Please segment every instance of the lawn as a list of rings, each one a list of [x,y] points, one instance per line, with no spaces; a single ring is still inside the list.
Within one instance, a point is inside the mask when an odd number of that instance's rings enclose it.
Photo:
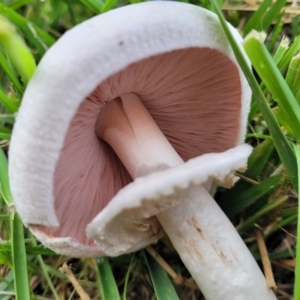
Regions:
[[[300,299],[300,267],[300,248],[296,246],[300,236],[297,220],[300,210],[298,203],[300,154],[300,54],[300,29],[299,25],[300,7],[294,2],[263,0],[228,1],[216,0],[182,0],[212,11],[218,15],[221,25],[252,91],[252,97],[247,124],[246,142],[253,147],[246,171],[234,173],[240,180],[230,189],[219,187],[214,198],[234,225],[264,273],[267,280],[268,288],[272,289],[279,300]],[[21,300],[34,299],[79,299],[128,300],[167,299],[200,300],[204,298],[168,237],[164,237],[157,243],[135,252],[114,257],[78,258],[60,255],[42,245],[24,225],[14,207],[14,200],[11,194],[8,172],[9,164],[8,153],[14,125],[24,92],[39,62],[46,52],[66,31],[96,15],[103,14],[118,7],[143,2],[139,0],[40,0],[1,0],[0,5],[0,300],[13,299]],[[237,28],[243,38],[243,52],[236,42],[225,20]],[[253,67],[249,66],[245,52]]]

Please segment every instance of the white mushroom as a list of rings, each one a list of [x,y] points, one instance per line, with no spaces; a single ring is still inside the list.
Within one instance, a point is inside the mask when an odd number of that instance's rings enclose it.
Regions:
[[[76,256],[116,255],[133,251],[158,240],[163,234],[160,224],[168,234],[182,259],[208,300],[276,299],[272,291],[268,290],[263,276],[255,261],[232,225],[207,191],[215,178],[219,182],[231,186],[234,170],[244,167],[251,150],[247,145],[236,146],[243,142],[251,93],[218,21],[213,13],[192,5],[170,2],[149,2],[120,8],[89,20],[69,31],[47,52],[26,90],[14,130],[10,150],[10,180],[16,207],[23,221],[42,242],[59,253]],[[229,27],[240,44],[241,38],[235,29]]]

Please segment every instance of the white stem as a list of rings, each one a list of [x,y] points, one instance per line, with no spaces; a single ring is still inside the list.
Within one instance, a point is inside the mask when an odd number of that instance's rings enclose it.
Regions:
[[[136,94],[126,94],[110,102],[103,108],[98,117],[96,125],[96,132],[98,136],[112,147],[128,171],[132,178],[140,177],[153,172],[183,163],[182,159],[170,144]]]
[[[162,226],[170,238],[183,261],[205,296],[207,300],[272,300],[276,299],[272,291],[268,290],[264,276],[245,244],[231,223],[204,187],[201,185],[190,188],[189,197],[182,200],[182,204],[157,215]],[[133,178],[139,177],[162,168],[171,167],[183,163],[183,161],[162,133],[137,96],[130,94],[111,101],[100,113],[96,126],[98,136],[110,144]]]
[[[256,262],[236,230],[221,209],[207,191],[201,186],[193,186],[189,192],[189,198],[177,206],[157,215],[157,217],[179,254],[183,262],[194,278],[207,300],[272,300],[276,299],[272,291],[267,288],[266,280]]]

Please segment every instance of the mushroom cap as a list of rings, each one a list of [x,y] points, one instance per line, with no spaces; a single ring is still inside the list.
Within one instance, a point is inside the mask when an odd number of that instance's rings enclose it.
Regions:
[[[93,129],[98,112],[104,104],[122,93],[136,92],[143,100],[153,117],[174,147],[186,160],[206,152],[221,152],[241,143],[244,137],[251,94],[248,84],[237,63],[217,18],[214,14],[206,10],[192,5],[173,2],[148,2],[120,8],[93,18],[75,27],[64,35],[44,56],[26,90],[14,129],[10,147],[10,162],[9,171],[12,192],[17,210],[24,222],[42,242],[61,253],[72,254],[72,249],[76,248],[75,256],[100,255],[105,252],[100,243],[95,246],[94,241],[85,236],[85,227],[107,204],[120,189],[132,180],[110,148],[96,138]],[[162,81],[169,76],[176,76],[176,66],[189,63],[187,69],[192,70],[196,62],[189,57],[199,58],[198,69],[192,86],[196,86],[199,79],[209,90],[225,89],[227,93],[225,99],[232,97],[238,99],[233,120],[235,135],[224,148],[203,150],[194,145],[198,138],[194,137],[192,132],[185,141],[181,141],[170,133],[178,122],[178,118],[169,118],[171,130],[164,127],[164,112],[161,108],[160,101],[167,109],[170,103],[160,100],[177,97],[177,107],[169,116],[175,111],[183,111],[185,106],[187,85],[182,89],[182,93],[171,91],[158,92],[169,81]],[[151,71],[163,73],[161,79],[147,86],[148,90],[144,92],[143,80],[148,79],[149,73],[135,73],[139,69],[144,70],[140,63],[145,64]],[[223,69],[225,65],[225,87],[219,79],[213,86],[203,79],[209,69],[215,70],[211,77],[216,77]],[[188,139],[193,139],[192,154],[185,154],[181,147],[189,143]],[[226,141],[226,130],[221,129],[215,130],[220,139]],[[157,228],[157,234],[152,236],[148,243],[155,242],[161,235],[161,231]],[[237,41],[241,43],[242,39],[234,28],[230,28]],[[172,67],[163,72],[162,62],[169,62]],[[215,108],[210,114],[225,115],[224,111]],[[193,105],[197,104],[195,94],[201,94],[199,90],[194,90]],[[183,129],[188,120],[183,120],[181,124]],[[177,83],[169,82],[169,86],[177,86]],[[126,84],[128,76],[131,81],[131,85]],[[191,109],[184,113],[190,117]],[[219,56],[222,61],[213,63]],[[216,99],[207,98],[212,103]],[[191,73],[184,73],[187,78]],[[72,146],[79,142],[79,147]],[[229,124],[230,120],[222,121]]]

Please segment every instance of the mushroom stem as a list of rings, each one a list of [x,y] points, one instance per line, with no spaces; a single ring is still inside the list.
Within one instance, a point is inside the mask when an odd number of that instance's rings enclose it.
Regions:
[[[101,111],[96,122],[96,133],[101,139],[105,141],[111,146],[122,162],[133,179],[147,174],[183,163],[182,159],[170,144],[136,94],[126,94],[109,102]]]
[[[265,279],[256,262],[236,230],[206,189],[201,185],[190,187],[187,195],[178,206],[173,207],[157,215],[158,219],[174,245],[184,263],[199,286],[207,300],[250,300],[257,299],[272,300],[276,299],[272,291],[267,288]],[[184,163],[180,157],[158,127],[136,94],[126,94],[112,101],[104,107],[99,116],[96,125],[96,132],[99,137],[109,143],[124,164],[133,179],[152,172]]]
[[[276,299],[272,291],[267,288],[266,281],[256,262],[236,230],[223,212],[208,192],[201,185],[191,187],[186,200],[179,205],[171,208],[164,212],[160,213],[157,217],[176,249],[185,265],[197,283],[207,300],[236,300],[241,299],[245,300],[262,299],[267,300]]]

